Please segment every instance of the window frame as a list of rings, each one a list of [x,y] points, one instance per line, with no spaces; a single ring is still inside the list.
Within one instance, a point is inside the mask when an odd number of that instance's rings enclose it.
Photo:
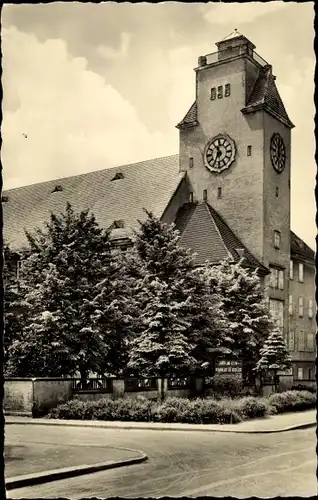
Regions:
[[[289,315],[292,316],[293,314],[293,298],[292,294],[289,294]]]
[[[311,299],[309,299],[308,304],[308,318],[311,319],[313,318],[313,300]]]
[[[298,301],[298,316],[302,318],[304,315],[304,300],[303,296],[299,296]]]
[[[216,87],[212,87],[210,93],[210,100],[216,100],[217,95],[217,91]]]
[[[223,97],[223,85],[219,86],[217,88],[217,97],[218,99],[222,99]]]
[[[299,262],[298,265],[298,279],[300,283],[304,283],[304,264],[301,262]]]
[[[294,262],[291,258],[290,260],[289,269],[289,279],[292,280],[293,280],[294,276]]]
[[[274,248],[276,249],[280,249],[281,245],[281,232],[277,230],[274,230]],[[277,242],[278,240],[278,244]]]
[[[297,380],[303,380],[304,378],[303,367],[297,367]],[[298,375],[301,373],[301,376]]]
[[[231,85],[232,84],[229,83],[225,84],[224,93],[224,97],[229,97],[231,94]]]
[[[247,156],[250,157],[252,156],[252,145],[248,145],[247,148]]]

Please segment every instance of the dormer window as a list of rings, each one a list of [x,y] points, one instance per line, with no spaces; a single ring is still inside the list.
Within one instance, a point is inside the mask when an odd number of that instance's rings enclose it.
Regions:
[[[60,185],[56,185],[52,191],[50,192],[52,193],[59,192],[63,191],[63,187]]]
[[[1,199],[2,202],[5,203],[9,201],[9,200],[8,196],[2,196]]]
[[[121,172],[117,172],[113,178],[112,177],[111,181],[120,180],[118,179],[123,179],[124,177],[123,173]]]
[[[115,220],[113,224],[113,228],[117,229],[122,228],[124,228],[124,221],[122,220]]]

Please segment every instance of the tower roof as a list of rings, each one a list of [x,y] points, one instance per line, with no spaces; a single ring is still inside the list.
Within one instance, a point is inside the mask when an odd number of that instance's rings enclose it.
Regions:
[[[223,41],[234,38],[240,36],[245,36],[236,29],[238,28],[235,28],[234,31],[233,31],[228,35],[221,40]]]

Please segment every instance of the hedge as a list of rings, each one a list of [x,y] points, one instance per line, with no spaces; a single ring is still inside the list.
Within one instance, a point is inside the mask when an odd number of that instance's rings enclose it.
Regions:
[[[288,391],[281,393],[273,394],[266,398],[258,398],[250,396],[234,399],[226,398],[220,401],[210,398],[189,400],[184,398],[168,397],[164,402],[149,400],[145,398],[134,399],[130,398],[112,399],[102,399],[98,401],[86,401],[72,400],[53,409],[46,417],[54,419],[95,420],[114,421],[112,420],[150,422],[167,422],[201,424],[223,424],[236,423],[246,420],[264,417],[271,414],[307,410],[316,406],[316,395],[306,391]]]

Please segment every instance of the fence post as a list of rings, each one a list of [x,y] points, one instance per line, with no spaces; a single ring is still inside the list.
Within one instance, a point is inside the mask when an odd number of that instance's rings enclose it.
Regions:
[[[113,391],[113,395],[115,398],[119,398],[124,397],[125,393],[125,386],[124,379],[113,379],[113,383],[112,385]]]

